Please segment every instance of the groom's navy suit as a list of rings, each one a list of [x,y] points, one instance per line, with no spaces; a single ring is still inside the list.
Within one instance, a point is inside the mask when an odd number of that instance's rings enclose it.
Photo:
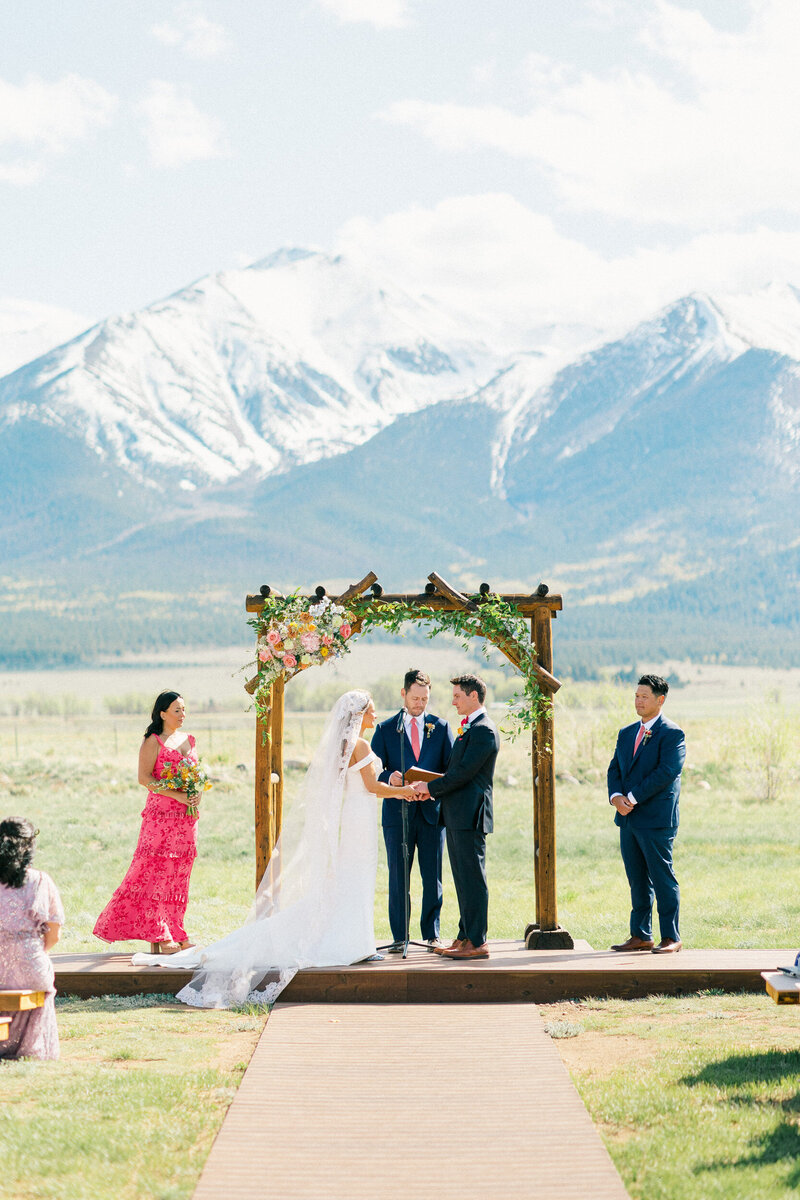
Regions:
[[[404,804],[408,814],[409,868],[413,865],[414,852],[417,848],[422,887],[420,926],[422,939],[426,941],[438,938],[443,895],[442,884],[442,867],[444,832],[440,827],[440,805],[432,800],[410,802],[395,798],[385,798],[382,807],[382,822],[389,872],[389,917],[393,941],[405,941],[405,905],[410,905],[410,897],[405,888],[405,870],[402,843],[402,815]],[[381,760],[384,769],[378,778],[387,783],[392,772],[415,766],[442,774],[448,766],[453,745],[453,735],[448,722],[428,713],[424,714],[424,732],[421,738],[419,759],[415,758],[410,740],[402,725],[403,711],[377,725],[371,741],[372,748]]]
[[[607,775],[609,798],[616,793],[636,798],[636,806],[626,816],[616,813],[614,822],[620,827],[620,848],[631,892],[630,935],[649,942],[652,936],[652,905],[655,896],[662,940],[681,941],[678,929],[680,893],[672,862],[673,844],[678,829],[681,773],[686,755],[684,733],[677,725],[659,715],[652,725],[650,735],[642,742],[634,757],[634,746],[641,722],[637,721],[620,731]]]
[[[458,940],[469,940],[476,949],[486,943],[488,930],[488,890],[485,868],[486,834],[493,830],[493,775],[500,744],[498,730],[484,711],[465,727],[456,742],[447,770],[442,778],[431,781],[428,786],[432,797],[441,800],[441,819],[446,828],[448,850],[460,912]]]

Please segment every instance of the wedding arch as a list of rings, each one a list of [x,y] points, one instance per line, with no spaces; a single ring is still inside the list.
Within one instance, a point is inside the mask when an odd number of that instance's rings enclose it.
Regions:
[[[373,571],[340,595],[331,597],[321,585],[312,596],[285,596],[266,585],[246,599],[246,611],[257,615],[250,623],[256,628],[258,674],[245,685],[248,692],[256,697],[255,796],[256,887],[261,881],[281,828],[284,784],[283,753],[285,685],[294,674],[335,655],[342,642],[378,626],[395,631],[402,622],[413,621],[432,626],[434,634],[448,628],[462,637],[480,636],[497,647],[518,671],[523,689],[513,713],[518,727],[531,731],[535,910],[535,918],[523,932],[527,949],[571,949],[573,939],[558,923],[556,887],[556,836],[553,696],[562,684],[553,674],[552,622],[562,608],[562,599],[541,583],[534,594],[495,594],[485,582],[475,596],[462,595],[435,572],[422,593],[385,594]],[[302,624],[295,615],[299,610],[308,623]],[[281,638],[289,641],[290,653]]]

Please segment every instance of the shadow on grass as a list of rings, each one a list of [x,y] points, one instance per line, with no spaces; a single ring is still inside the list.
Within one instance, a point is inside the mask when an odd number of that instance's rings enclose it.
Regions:
[[[57,996],[55,1001],[58,1012],[112,1012],[165,1007],[169,1007],[181,1010],[185,1007],[171,994],[135,994],[133,995],[109,995],[87,998]]]
[[[706,1085],[722,1091],[722,1102],[732,1107],[745,1106],[782,1115],[800,1113],[800,1090],[785,1096],[786,1081],[791,1080],[790,1087],[800,1080],[800,1050],[773,1050],[756,1053],[733,1055],[720,1061],[709,1063],[698,1072],[680,1080],[688,1087]],[[783,1163],[790,1167],[786,1180],[787,1187],[800,1188],[800,1128],[795,1120],[783,1118],[773,1129],[751,1140],[745,1148],[750,1151],[733,1161],[716,1161],[695,1166],[695,1172],[718,1171],[727,1167],[761,1167]],[[772,1084],[773,1094],[768,1091]]]

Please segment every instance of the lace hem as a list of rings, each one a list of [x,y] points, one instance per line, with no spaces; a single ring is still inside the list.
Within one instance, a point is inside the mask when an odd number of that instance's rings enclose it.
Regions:
[[[206,975],[205,980],[197,986],[198,981],[193,980],[177,993],[177,999],[189,1006],[207,1009],[228,1009],[250,1004],[268,1008],[274,1004],[280,994],[294,977],[299,968],[295,967],[279,970],[277,978],[267,983],[262,989],[250,989],[250,975],[218,976]]]

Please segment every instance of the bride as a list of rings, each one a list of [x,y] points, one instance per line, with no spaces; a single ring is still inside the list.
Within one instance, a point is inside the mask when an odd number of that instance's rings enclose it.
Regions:
[[[225,1008],[249,1002],[271,1004],[300,967],[352,964],[375,955],[373,918],[378,838],[374,797],[417,798],[412,786],[393,787],[378,781],[379,760],[363,736],[375,723],[375,706],[367,691],[349,691],[335,703],[296,800],[290,807],[245,925],[205,949],[195,947],[170,956],[167,961],[157,955],[135,954],[132,964],[194,968],[194,977],[178,994],[179,1000],[199,1008]]]

